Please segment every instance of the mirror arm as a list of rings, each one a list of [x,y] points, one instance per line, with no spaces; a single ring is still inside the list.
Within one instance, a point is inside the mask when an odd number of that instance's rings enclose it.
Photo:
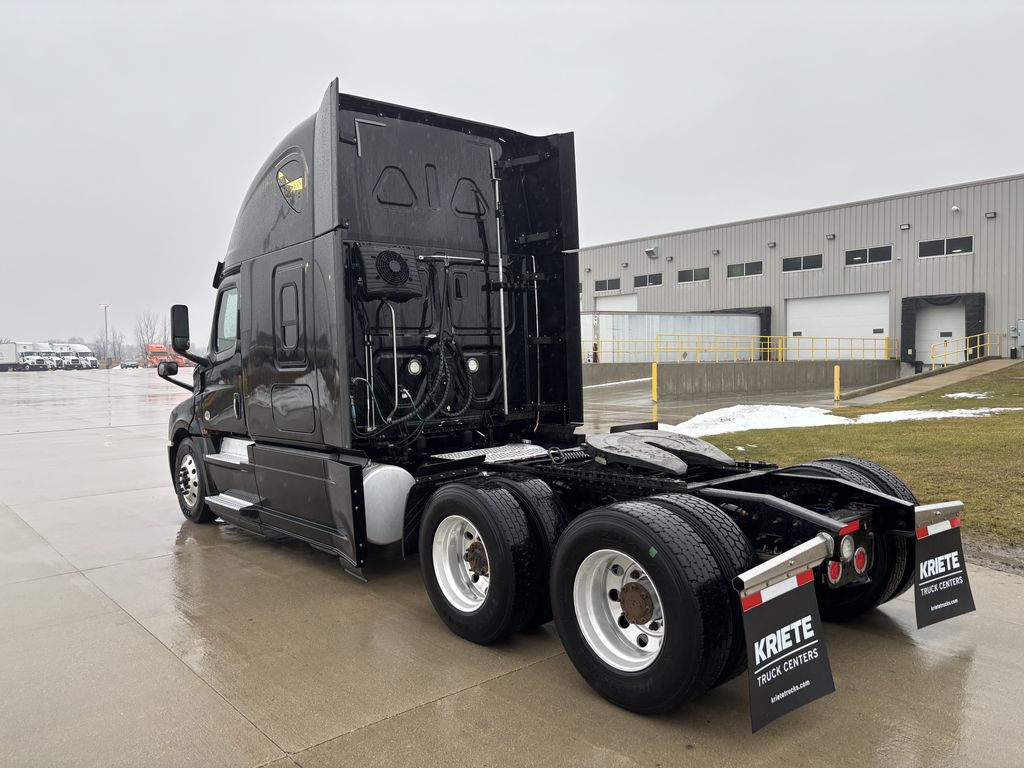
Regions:
[[[180,351],[175,348],[175,352],[190,360],[200,367],[209,367],[211,363],[210,358],[190,353],[187,351]]]
[[[173,384],[189,391],[190,392],[194,392],[193,386],[185,383],[171,376],[162,375],[158,373],[157,375]]]

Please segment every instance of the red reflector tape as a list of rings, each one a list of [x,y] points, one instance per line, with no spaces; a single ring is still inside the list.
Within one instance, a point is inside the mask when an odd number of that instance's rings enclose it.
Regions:
[[[960,527],[962,520],[958,517],[946,521],[942,521],[916,530],[916,538],[919,540],[938,533]]]
[[[762,603],[761,593],[757,592],[743,598],[741,602],[743,611],[746,611],[758,606]]]
[[[747,611],[758,606],[771,599],[813,581],[813,573],[810,568],[778,583],[751,594],[741,600],[742,611]]]
[[[855,532],[860,529],[860,520],[855,520],[842,528],[839,532],[837,536],[843,536]]]

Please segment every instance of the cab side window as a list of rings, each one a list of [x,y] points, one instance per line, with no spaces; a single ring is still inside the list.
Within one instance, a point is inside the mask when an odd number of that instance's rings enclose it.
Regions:
[[[221,292],[216,322],[215,352],[222,352],[230,350],[235,345],[238,334],[238,295],[237,288],[233,287]]]

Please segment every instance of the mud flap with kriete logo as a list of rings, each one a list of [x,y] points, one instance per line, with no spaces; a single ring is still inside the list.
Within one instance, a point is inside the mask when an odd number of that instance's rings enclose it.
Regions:
[[[915,507],[916,534],[915,563],[915,606],[918,629],[976,610],[966,568],[960,529],[960,522],[963,506],[960,502],[937,503]]]
[[[747,646],[749,702],[752,731],[756,731],[781,716],[835,691],[814,585],[813,567],[831,555],[832,541],[825,533],[820,535],[738,576],[736,585],[740,589]]]

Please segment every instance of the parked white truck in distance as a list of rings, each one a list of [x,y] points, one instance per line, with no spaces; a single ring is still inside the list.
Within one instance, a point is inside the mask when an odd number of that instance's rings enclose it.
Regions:
[[[12,342],[10,343],[0,343],[0,371],[5,371],[16,370],[19,365],[19,357],[16,344]]]
[[[82,344],[70,344],[71,352],[82,361],[81,367],[87,369],[99,369],[99,360],[87,346]]]

